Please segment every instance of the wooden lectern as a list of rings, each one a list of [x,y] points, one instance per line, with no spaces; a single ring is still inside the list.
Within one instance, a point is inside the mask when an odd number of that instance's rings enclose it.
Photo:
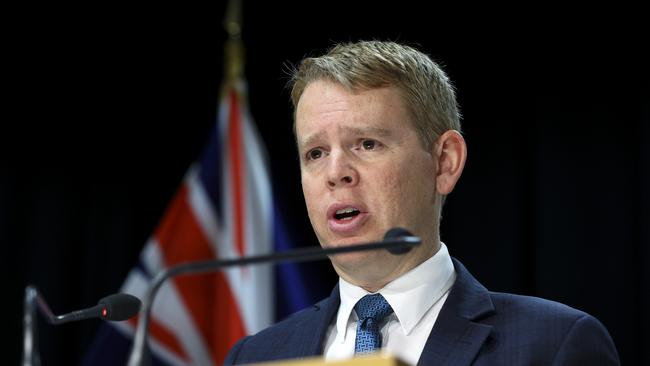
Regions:
[[[250,366],[278,366],[282,365],[293,366],[407,366],[407,364],[397,358],[396,357],[386,353],[376,353],[374,354],[366,355],[344,360],[330,361],[326,361],[321,357],[312,357],[299,359],[279,361],[251,364]]]

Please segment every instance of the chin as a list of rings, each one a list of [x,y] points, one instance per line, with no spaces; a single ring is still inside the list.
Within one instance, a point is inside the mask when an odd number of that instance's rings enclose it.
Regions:
[[[366,251],[364,252],[355,252],[335,255],[330,257],[331,260],[335,266],[340,268],[347,273],[353,272],[361,269],[368,265],[376,265],[379,258],[381,254],[376,251]]]
[[[354,235],[356,236],[344,237],[340,237],[327,239],[324,241],[320,239],[321,246],[324,248],[334,248],[341,247],[350,246],[369,243],[374,241],[373,239],[369,239],[366,235]]]

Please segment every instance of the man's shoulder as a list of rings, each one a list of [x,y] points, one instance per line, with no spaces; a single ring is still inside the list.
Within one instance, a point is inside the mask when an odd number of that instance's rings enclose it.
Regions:
[[[606,328],[594,317],[582,311],[558,302],[537,297],[489,291],[470,274],[460,262],[454,261],[458,276],[440,315],[438,322],[446,323],[447,327],[436,330],[438,338],[446,338],[464,327],[475,330],[475,334],[482,334],[485,338],[474,337],[474,346],[481,346],[476,357],[488,364],[599,364],[614,365],[619,364],[616,348]],[[463,338],[463,334],[455,334]]]
[[[330,297],[295,313],[254,335],[243,338],[231,349],[226,359],[226,364],[250,363],[304,357],[317,354],[321,350],[322,338],[327,328],[331,314],[332,298]]]
[[[547,336],[552,333],[559,335],[567,335],[587,329],[596,330],[600,332],[607,333],[603,324],[593,316],[584,311],[572,307],[562,303],[542,298],[508,293],[489,292],[494,306],[494,313],[483,321],[485,322],[506,329],[522,328],[527,335]]]
[[[543,360],[552,355],[553,362],[569,364],[618,364],[618,355],[612,339],[604,325],[597,319],[588,313],[558,302],[536,297],[494,292],[490,292],[490,296],[494,305],[494,312],[480,322],[493,326],[493,338],[502,343],[504,349],[526,350],[525,355],[532,360]]]
[[[525,318],[531,321],[544,321],[571,322],[584,317],[591,317],[589,314],[559,302],[538,297],[491,291],[487,289],[475,279],[467,269],[459,261],[453,260],[458,277],[450,295],[452,305],[462,310],[461,314],[471,318],[496,318],[500,320],[515,320],[519,318]]]
[[[505,356],[517,359],[519,364],[618,364],[618,354],[609,333],[600,321],[585,312],[558,302],[537,297],[489,291],[476,280],[461,263],[456,260],[454,262],[457,273],[457,279],[441,312],[442,320],[454,325],[455,329],[463,325],[483,330],[483,334],[488,335],[481,349],[480,357],[495,364],[503,363]]]
[[[498,292],[489,291],[490,297],[494,305],[496,313],[508,315],[528,316],[535,318],[554,318],[568,320],[574,320],[590,315],[585,312],[559,302],[538,297]]]

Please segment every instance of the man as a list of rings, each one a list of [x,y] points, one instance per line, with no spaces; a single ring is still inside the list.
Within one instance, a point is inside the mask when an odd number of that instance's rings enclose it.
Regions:
[[[594,317],[561,304],[536,298],[489,292],[457,261],[451,258],[439,235],[439,222],[444,197],[452,191],[462,172],[468,151],[460,131],[459,114],[453,88],[445,73],[427,56],[412,48],[394,43],[377,41],[338,45],[323,56],[303,60],[293,78],[292,98],[295,111],[295,131],[300,159],[302,185],[310,221],[322,247],[335,247],[379,240],[391,227],[403,227],[422,238],[420,246],[401,256],[384,251],[361,252],[335,256],[330,259],[341,280],[330,297],[253,336],[244,338],[231,351],[225,363],[248,363],[322,355],[330,361],[382,349],[410,364],[432,365],[503,364],[618,364],[617,352],[607,331]]]

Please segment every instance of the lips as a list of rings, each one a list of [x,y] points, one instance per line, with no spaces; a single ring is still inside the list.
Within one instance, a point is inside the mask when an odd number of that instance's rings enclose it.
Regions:
[[[365,206],[358,203],[337,203],[330,206],[327,211],[328,228],[335,233],[340,234],[351,234],[357,232],[363,225],[369,216],[369,214]]]

